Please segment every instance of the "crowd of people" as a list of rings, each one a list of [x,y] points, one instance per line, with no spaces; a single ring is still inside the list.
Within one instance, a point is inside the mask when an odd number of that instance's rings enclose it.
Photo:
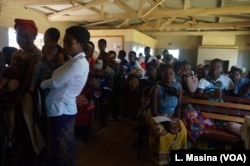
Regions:
[[[44,45],[41,51],[34,43],[38,30],[37,26],[33,20],[19,19],[15,20],[14,27],[16,31],[16,38],[20,49],[12,49],[6,46],[3,50],[5,60],[11,59],[3,70],[1,77],[1,106],[7,115],[7,131],[8,145],[16,155],[12,156],[8,162],[17,165],[35,165],[39,163],[46,165],[76,165],[76,157],[74,129],[75,121],[77,112],[76,99],[85,85],[89,72],[89,66],[84,49],[88,44],[90,38],[90,34],[87,29],[79,26],[73,26],[66,29],[63,39],[63,49],[58,43],[60,36],[59,30],[55,28],[50,28],[46,30],[44,37]]]
[[[60,36],[59,30],[53,27],[47,29],[44,36],[44,45],[40,51],[34,43],[38,30],[34,21],[22,19],[15,19],[16,38],[20,48],[6,47],[2,49],[5,62],[1,64],[0,82],[1,104],[7,114],[7,134],[9,145],[13,148],[17,148],[20,153],[25,139],[25,144],[37,159],[26,164],[32,164],[40,159],[47,165],[76,165],[75,134],[75,126],[91,125],[91,111],[86,115],[83,111],[96,109],[95,126],[98,122],[100,128],[108,126],[108,121],[114,121],[123,118],[137,119],[139,125],[146,125],[149,129],[149,143],[155,163],[160,165],[168,163],[170,151],[176,149],[186,149],[188,140],[187,130],[181,119],[182,112],[181,107],[182,96],[194,93],[207,95],[215,100],[222,101],[222,95],[239,96],[249,98],[250,94],[250,78],[242,75],[242,70],[234,65],[229,72],[223,70],[223,61],[219,59],[212,60],[210,64],[205,65],[201,64],[193,67],[186,61],[177,61],[165,48],[161,55],[151,56],[151,47],[145,47],[143,56],[131,50],[127,54],[126,50],[120,50],[117,55],[114,50],[107,50],[107,42],[104,38],[98,41],[99,56],[94,58],[95,45],[90,40],[90,33],[82,26],[73,26],[66,29],[63,39],[63,47],[58,44]],[[156,123],[155,117],[163,116],[173,121],[175,125],[164,123]],[[18,120],[21,112],[24,121]],[[17,162],[24,162],[20,157]],[[28,137],[22,132],[27,132]],[[24,122],[24,125],[16,124]],[[27,131],[23,130],[26,125]]]

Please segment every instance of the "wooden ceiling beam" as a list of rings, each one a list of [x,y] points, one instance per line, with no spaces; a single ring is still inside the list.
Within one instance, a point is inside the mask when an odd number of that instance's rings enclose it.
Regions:
[[[194,32],[190,31],[182,32],[184,31],[180,32],[161,32],[151,31],[147,31],[147,34],[151,36],[170,36],[185,35],[196,36],[211,35],[215,36],[232,35],[232,34],[237,35],[250,35],[250,31],[246,31],[248,30],[244,31],[198,31]]]
[[[129,6],[124,3],[120,0],[114,0],[113,2],[114,4],[122,9],[127,12],[131,13],[136,14],[136,11]]]
[[[191,8],[190,4],[190,1],[188,0],[184,0],[184,9],[190,9]]]
[[[173,18],[170,18],[161,24],[160,29],[163,29],[166,25],[171,24],[172,21],[176,19],[176,17],[171,17]]]
[[[139,0],[138,3],[138,12],[137,13],[138,17],[142,17],[143,13],[144,8],[143,10],[144,2],[145,4],[146,0]]]
[[[194,25],[190,23],[191,24],[168,24],[164,27],[160,29],[153,29],[156,30],[164,30],[162,29],[169,30],[205,30],[222,29],[234,29],[242,27],[249,27],[250,29],[250,22],[248,21],[244,21],[246,22],[232,22],[214,23],[202,23],[194,24]],[[152,27],[148,26],[144,25],[136,26],[132,26],[138,30],[153,30]],[[133,27],[128,27],[128,28],[132,28]]]
[[[158,7],[160,4],[164,2],[164,0],[159,0],[157,1],[148,9],[142,14],[142,17],[145,17]]]
[[[152,28],[156,28],[156,26],[154,25],[157,25],[148,20],[144,18],[139,18],[142,20],[148,25]]]
[[[161,8],[157,9],[160,11],[156,11],[149,14],[146,18],[150,20],[150,18],[171,17],[177,17],[198,16],[209,16],[228,15],[237,14],[250,13],[250,7],[248,6],[235,6],[233,7],[225,7],[219,8],[201,9],[174,10],[161,10]],[[104,18],[100,18],[100,15],[84,15],[78,16],[80,15],[74,16],[60,16],[60,18],[58,13],[47,16],[49,21],[69,21],[73,20],[86,21],[91,21],[103,19],[127,19],[125,18],[134,19],[139,18],[141,17],[136,14],[132,13],[128,13],[112,14],[112,16],[106,14]],[[65,14],[69,12],[67,12],[61,11]],[[85,6],[80,6],[81,9]],[[52,17],[56,15],[58,17]]]
[[[156,23],[156,27],[159,28],[161,26],[162,18],[157,18]]]
[[[104,19],[105,17],[104,6],[105,5],[101,4],[101,8],[100,13],[101,20],[106,20]]]
[[[59,12],[47,6],[39,6],[42,8],[46,10],[49,10],[51,12],[49,13],[54,13]]]
[[[49,19],[57,18],[66,14],[70,14],[70,12],[75,12],[81,10],[86,9],[100,5],[101,5],[108,2],[107,0],[94,0],[96,1],[92,1],[84,5],[79,5],[65,10],[58,12],[54,14],[49,15],[48,18]]]
[[[218,15],[214,17],[219,17],[223,18],[224,17],[229,18],[242,19],[246,20],[250,20],[250,16],[236,15]]]
[[[90,26],[94,26],[107,23],[117,21],[117,19],[112,20],[99,21],[92,23],[85,24],[83,25],[87,27]]]
[[[235,14],[239,14],[250,13],[250,6],[230,6],[230,7],[212,8],[196,8],[190,9],[172,10],[165,10],[160,8],[156,11],[154,12],[149,14],[149,17],[158,17],[162,16],[173,17],[194,16],[206,16],[223,15],[227,15],[231,14],[231,15]]]
[[[122,27],[123,26],[128,26],[129,24],[129,19],[125,19],[121,24],[116,27],[118,29]]]
[[[102,20],[102,19],[106,20],[113,19],[122,19],[122,20],[127,18],[130,19],[134,19],[138,18],[137,14],[127,13],[124,13],[120,14],[115,14],[109,15],[111,14],[105,14],[104,17],[101,17],[100,14],[88,15],[79,15],[75,16],[65,15],[58,17],[54,18],[53,16],[52,18],[48,16],[49,17],[47,17],[49,21],[71,21],[73,20],[77,21],[75,20],[82,21],[91,21]]]
[[[27,5],[32,6],[51,5],[55,5],[66,4],[70,4],[70,0],[8,0],[8,1],[0,5],[3,7],[9,6],[14,7],[18,7],[29,6]]]

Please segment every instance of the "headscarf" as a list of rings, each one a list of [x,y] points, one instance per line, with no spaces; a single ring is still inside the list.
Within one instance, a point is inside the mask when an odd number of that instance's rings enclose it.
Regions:
[[[33,20],[29,20],[21,19],[17,18],[16,20],[15,18],[15,22],[14,29],[17,30],[27,30],[34,34],[35,35],[37,35],[38,31],[38,30],[34,21]]]

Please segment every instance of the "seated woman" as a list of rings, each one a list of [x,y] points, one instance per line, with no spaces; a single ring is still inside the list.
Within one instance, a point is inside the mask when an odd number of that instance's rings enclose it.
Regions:
[[[250,78],[246,76],[243,76],[243,74],[242,69],[235,67],[231,70],[229,77],[230,75],[230,77],[234,83],[235,85],[233,93],[233,95],[241,97],[250,98]]]
[[[207,77],[200,79],[198,85],[198,93],[203,94],[208,94],[210,97],[215,98],[221,100],[222,94],[226,94],[227,95],[231,94],[233,89],[234,89],[234,84],[232,80],[227,76],[225,76],[221,73],[223,73],[223,61],[219,59],[213,59],[210,64],[209,71]]]
[[[229,76],[235,85],[237,84],[237,83],[243,75],[242,69],[236,67],[234,68],[230,71],[230,72]]]
[[[179,126],[180,128],[179,133],[175,134],[166,129],[161,123],[156,123],[152,117],[165,116],[173,120],[180,117],[181,111],[182,87],[180,83],[174,81],[174,71],[172,65],[168,64],[165,64],[160,66],[160,81],[153,87],[151,96],[150,101],[150,107],[151,111],[147,112],[150,114],[147,117],[147,123],[149,126],[149,143],[150,149],[153,153],[153,160],[155,164],[162,165],[167,164],[169,161],[170,150],[185,149],[187,145],[187,132],[185,126],[181,120],[179,120]]]

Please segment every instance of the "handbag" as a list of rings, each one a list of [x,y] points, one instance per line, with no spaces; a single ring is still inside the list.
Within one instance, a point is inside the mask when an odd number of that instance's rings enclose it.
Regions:
[[[181,131],[180,120],[179,118],[175,118],[171,121],[165,121],[160,123],[163,125],[167,132],[169,132],[173,134],[177,134]]]

